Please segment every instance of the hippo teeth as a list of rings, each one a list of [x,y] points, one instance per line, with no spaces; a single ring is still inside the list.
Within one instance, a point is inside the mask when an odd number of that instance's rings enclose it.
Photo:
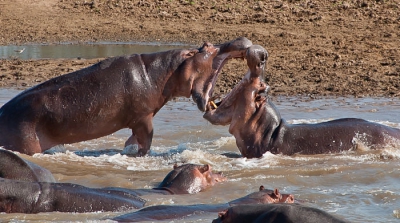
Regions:
[[[214,101],[210,101],[210,104],[215,108],[213,109],[217,109],[218,106],[216,105]]]

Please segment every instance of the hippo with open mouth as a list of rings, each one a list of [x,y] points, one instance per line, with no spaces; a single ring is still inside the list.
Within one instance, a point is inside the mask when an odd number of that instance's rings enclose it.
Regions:
[[[268,97],[267,93],[270,88],[263,82],[263,75],[268,55],[267,51],[261,46],[253,45],[248,49],[246,57],[249,70],[240,83],[236,85],[232,91],[219,103],[210,102],[207,106],[207,110],[203,117],[213,124],[220,125],[229,125],[229,132],[235,137],[237,145],[243,157],[252,158],[260,157],[266,152],[277,154],[291,155],[296,154],[311,154],[334,153],[354,148],[357,144],[356,140],[359,138],[363,144],[371,148],[377,148],[400,139],[400,129],[394,128],[360,119],[354,118],[348,118],[340,119],[314,124],[288,124],[285,120],[281,118],[280,113]]]
[[[133,134],[124,146],[133,145],[137,146],[137,155],[142,156],[148,153],[152,142],[153,134],[153,126],[152,121],[157,112],[170,100],[175,97],[192,97],[201,111],[205,111],[206,105],[212,95],[217,78],[223,66],[231,58],[243,58],[248,47],[252,45],[251,41],[245,38],[239,38],[217,46],[206,42],[200,49],[187,49],[173,50],[149,54],[134,54],[106,59],[92,66],[48,80],[21,93],[12,99],[0,108],[0,145],[6,149],[16,151],[30,155],[40,153],[58,145],[74,143],[97,138],[111,134],[123,128],[130,128]]]

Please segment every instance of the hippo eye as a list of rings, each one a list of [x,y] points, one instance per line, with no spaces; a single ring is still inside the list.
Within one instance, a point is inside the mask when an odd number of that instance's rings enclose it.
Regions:
[[[261,96],[259,95],[257,95],[255,99],[257,101],[261,101]]]

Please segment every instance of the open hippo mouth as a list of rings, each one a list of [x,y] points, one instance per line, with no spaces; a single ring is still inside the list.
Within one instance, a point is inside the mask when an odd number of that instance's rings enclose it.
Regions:
[[[237,101],[237,95],[243,91],[239,90],[245,88],[244,84],[240,83],[239,83],[233,90],[223,97],[219,95],[211,97],[210,98],[208,102],[207,109],[206,111],[216,110],[222,103],[225,107],[229,107],[236,99]],[[262,102],[268,100],[268,93],[270,89],[270,86],[262,83],[257,90],[254,95],[254,100],[257,106],[260,102]],[[215,101],[218,100],[220,101]]]
[[[266,63],[268,57],[268,53],[262,46],[256,45],[251,45],[248,49],[244,58],[247,58],[247,63],[249,67],[249,71],[245,75],[241,81],[236,85],[228,95],[219,102],[216,103],[215,100],[220,97],[209,95],[209,100],[207,101],[206,112],[215,109],[219,106],[223,104],[223,107],[227,108],[231,106],[234,101],[238,99],[238,95],[242,94],[242,95],[246,92],[246,88],[248,88],[247,93],[251,88],[251,95],[246,94],[247,99],[254,97],[255,101],[261,101],[264,97],[264,101],[267,97],[266,96],[262,97],[262,94],[268,92],[269,88],[263,81]],[[240,55],[236,56],[240,58]],[[223,65],[224,61],[221,62]]]
[[[213,59],[212,69],[212,73],[208,79],[205,84],[205,88],[204,96],[205,102],[207,105],[210,100],[212,101],[216,99],[213,96],[214,89],[220,73],[225,64],[231,59],[244,59],[248,48],[252,46],[252,42],[246,38],[242,37],[234,40],[230,42],[219,45],[214,46],[219,49],[218,55]]]

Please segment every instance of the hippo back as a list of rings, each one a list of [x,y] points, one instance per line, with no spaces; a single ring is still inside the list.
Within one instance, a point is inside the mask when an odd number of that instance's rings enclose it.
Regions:
[[[23,159],[14,153],[7,150],[0,149],[0,177],[8,179],[12,179],[17,180],[35,182],[55,182],[54,176],[52,175],[50,171],[40,166],[29,161]]]

